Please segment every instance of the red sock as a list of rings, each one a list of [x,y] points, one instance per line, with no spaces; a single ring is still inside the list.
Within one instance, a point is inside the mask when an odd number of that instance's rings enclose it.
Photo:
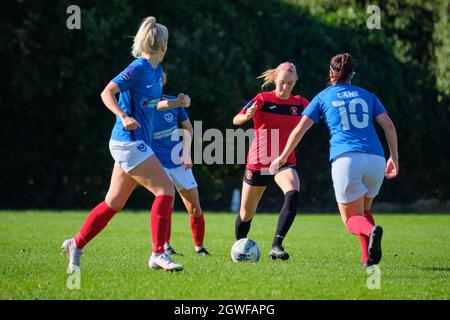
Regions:
[[[194,245],[198,247],[203,247],[204,236],[205,232],[205,222],[203,212],[200,216],[196,217],[192,215],[190,215],[190,226],[194,242]]]
[[[361,246],[361,262],[364,263],[367,261],[368,257],[368,253],[369,237],[362,235],[358,237],[359,238]]]
[[[370,223],[366,217],[360,215],[356,215],[351,217],[347,220],[347,229],[348,229],[350,233],[357,235],[364,235],[368,237],[369,237],[374,225]]]
[[[166,243],[170,242],[171,232],[171,223],[173,208],[172,206],[169,214],[169,217],[167,223],[167,230],[166,239]]]
[[[169,219],[172,203],[173,197],[168,195],[164,195],[160,196],[157,196],[154,201],[151,210],[151,216],[150,220],[152,237],[152,249],[154,253],[163,253],[167,235],[167,224]]]
[[[368,253],[369,237],[362,235],[358,237],[359,238],[361,246],[361,250],[362,254],[361,258],[361,262],[364,263],[367,261],[368,257]],[[364,211],[364,215],[371,224],[375,225],[375,222],[370,210],[366,210],[368,211]]]
[[[86,219],[82,227],[79,231],[75,237],[75,243],[77,248],[81,249],[101,231],[108,223],[111,219],[117,212],[113,210],[103,201],[94,208],[90,213]]]

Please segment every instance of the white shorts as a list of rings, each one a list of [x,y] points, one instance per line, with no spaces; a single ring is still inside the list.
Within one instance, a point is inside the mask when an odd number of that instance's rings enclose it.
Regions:
[[[154,154],[153,150],[144,142],[141,140],[129,142],[123,142],[111,139],[109,143],[110,152],[112,156],[115,161],[115,165],[120,167],[126,172],[128,172],[137,166],[148,158]]]
[[[191,169],[187,169],[187,170],[182,166],[177,166],[179,167],[171,168],[164,168],[164,169],[174,185],[177,191],[186,190],[188,190],[194,188],[198,186],[194,177]]]
[[[385,158],[377,155],[357,152],[347,152],[335,158],[332,164],[332,178],[336,199],[338,203],[349,203],[363,196],[370,198],[374,198],[378,194],[384,179],[386,163]]]

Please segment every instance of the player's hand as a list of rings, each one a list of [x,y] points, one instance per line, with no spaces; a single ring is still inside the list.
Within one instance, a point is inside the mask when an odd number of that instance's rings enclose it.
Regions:
[[[287,160],[280,156],[273,160],[270,166],[269,171],[272,174],[276,174],[281,167],[287,162]]]
[[[391,179],[395,178],[398,174],[399,170],[399,167],[398,160],[394,160],[390,157],[387,162],[385,171],[385,175],[386,179]]]
[[[257,102],[255,101],[246,111],[246,119],[247,121],[253,118],[257,110]]]
[[[120,117],[123,125],[126,130],[134,130],[141,126],[138,121],[134,119],[134,118],[127,115],[124,115]]]
[[[182,161],[182,166],[183,166],[185,170],[187,170],[193,167],[193,164],[190,156],[183,156]]]
[[[185,94],[181,93],[177,96],[176,101],[177,99],[177,105],[184,108],[189,108],[190,106],[190,97],[187,95],[183,95]]]

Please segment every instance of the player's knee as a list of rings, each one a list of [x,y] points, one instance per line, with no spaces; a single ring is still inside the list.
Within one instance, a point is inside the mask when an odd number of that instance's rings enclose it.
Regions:
[[[106,197],[105,199],[105,203],[113,210],[117,212],[121,211],[127,202],[122,199],[113,197]]]
[[[160,196],[169,196],[174,197],[175,195],[175,191],[173,187],[171,186],[169,187],[160,187],[154,190],[154,193],[155,197]]]
[[[189,214],[195,217],[199,217],[203,214],[202,210],[200,206],[192,205],[190,206],[188,206],[188,210]]]

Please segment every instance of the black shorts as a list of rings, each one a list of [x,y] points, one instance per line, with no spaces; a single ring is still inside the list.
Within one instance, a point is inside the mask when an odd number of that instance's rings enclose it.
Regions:
[[[274,179],[274,175],[266,174],[261,174],[261,170],[253,170],[246,168],[244,174],[243,181],[248,184],[254,186],[267,186],[270,180]],[[285,163],[278,171],[278,173],[286,169],[291,168],[297,171],[297,168],[295,164],[289,163]]]

